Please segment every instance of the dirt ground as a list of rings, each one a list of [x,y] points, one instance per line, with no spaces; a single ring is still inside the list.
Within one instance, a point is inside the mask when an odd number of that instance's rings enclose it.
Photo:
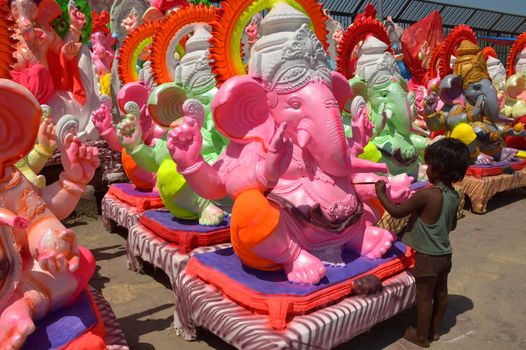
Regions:
[[[526,190],[517,190],[496,195],[488,206],[488,213],[482,216],[468,213],[451,236],[454,253],[453,269],[449,281],[449,306],[443,326],[441,340],[432,344],[431,349],[526,349],[526,303],[524,299],[526,294]],[[127,270],[124,234],[108,234],[102,227],[100,220],[80,216],[67,223],[77,232],[80,243],[92,250],[97,262],[97,270],[91,282],[92,286],[99,290],[110,303],[125,333],[131,348],[139,350],[163,349],[231,349],[232,347],[206,331],[200,331],[197,342],[188,342],[177,336],[171,327],[173,312],[173,296],[167,278],[162,271],[147,268],[144,275]],[[410,309],[376,326],[368,332],[338,347],[338,349],[412,349],[417,348],[401,338],[405,328],[414,323],[415,311]]]

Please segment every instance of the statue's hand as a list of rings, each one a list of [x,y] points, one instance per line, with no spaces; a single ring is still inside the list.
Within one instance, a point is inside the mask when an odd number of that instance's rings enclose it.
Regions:
[[[424,111],[426,115],[428,115],[436,112],[438,104],[439,98],[437,94],[433,91],[430,94],[424,98]]]
[[[99,152],[97,147],[93,147],[87,146],[80,142],[77,136],[72,133],[67,133],[64,144],[61,148],[61,155],[62,163],[65,175],[68,180],[76,184],[87,184],[93,177],[96,168],[100,165],[100,161],[98,157]]]
[[[182,124],[177,126],[168,133],[167,142],[167,146],[173,159],[180,168],[188,168],[197,163],[200,158],[203,141],[201,133],[201,126],[198,120],[190,116],[185,116]]]
[[[125,110],[127,113],[126,117],[117,125],[117,135],[122,145],[128,150],[132,150],[138,146],[142,141],[142,129],[140,123],[140,111],[138,105],[134,102],[128,102],[125,106]]]
[[[392,177],[387,185],[387,188],[389,192],[389,196],[394,202],[398,203],[407,199],[412,195],[411,184],[413,182],[414,178],[405,174],[402,174]]]
[[[287,122],[282,122],[279,126],[271,140],[269,146],[265,161],[264,175],[267,181],[272,182],[277,182],[289,166],[292,158],[292,141],[289,139],[284,137],[287,126]]]
[[[111,99],[104,99],[99,109],[92,112],[91,118],[94,125],[101,134],[108,130],[113,128],[112,120],[111,107]]]
[[[39,145],[49,153],[53,152],[57,148],[57,143],[55,137],[55,126],[50,118],[46,118],[42,120],[39,128],[37,141]]]
[[[494,158],[490,156],[483,153],[480,153],[475,161],[475,164],[480,165],[486,165],[491,164],[494,160]]]
[[[41,268],[46,271],[52,272],[75,272],[79,266],[79,252],[75,233],[69,229],[65,229],[60,231],[53,229],[49,229],[41,237],[36,248],[36,258]]]
[[[122,22],[121,25],[126,31],[128,35],[129,34],[138,26],[138,18],[137,13],[136,13],[132,11]]]
[[[85,16],[75,4],[74,2],[70,2],[69,7],[69,13],[71,26],[73,26],[76,30],[81,31],[86,24],[86,18]]]
[[[363,149],[367,144],[372,136],[375,125],[371,122],[365,101],[362,97],[356,97],[351,106],[351,111],[353,118],[352,123],[353,137],[353,141],[357,144]]]
[[[68,59],[71,59],[77,56],[79,52],[82,45],[81,43],[76,43],[71,41],[67,43],[62,47],[62,52],[64,56]]]

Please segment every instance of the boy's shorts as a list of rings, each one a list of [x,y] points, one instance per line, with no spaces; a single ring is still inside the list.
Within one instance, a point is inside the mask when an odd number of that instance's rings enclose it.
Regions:
[[[422,253],[416,252],[415,259],[415,264],[413,273],[416,278],[423,277],[437,277],[441,274],[450,272],[452,265],[452,254],[440,255],[430,255]]]

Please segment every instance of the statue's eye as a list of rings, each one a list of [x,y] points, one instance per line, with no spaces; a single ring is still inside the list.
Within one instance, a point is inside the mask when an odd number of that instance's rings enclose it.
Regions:
[[[481,88],[482,87],[478,84],[475,84],[473,87],[474,90],[479,91]]]
[[[299,110],[301,107],[301,103],[298,99],[294,99],[294,98],[288,101],[289,106],[294,109],[297,110]]]
[[[383,98],[387,98],[389,94],[389,92],[385,90],[384,90],[380,92],[380,96]]]

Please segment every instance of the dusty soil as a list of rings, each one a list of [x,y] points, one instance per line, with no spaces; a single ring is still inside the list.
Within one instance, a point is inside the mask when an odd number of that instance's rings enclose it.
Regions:
[[[432,349],[526,349],[526,332],[524,326],[526,319],[526,219],[526,190],[518,190],[496,195],[488,206],[488,213],[482,216],[468,213],[451,236],[454,252],[453,268],[449,281],[449,306],[443,326],[441,340],[432,344]],[[97,268],[90,284],[100,291],[111,304],[132,349],[142,350],[159,349],[231,349],[229,345],[204,330],[199,333],[199,341],[188,342],[177,336],[171,326],[173,311],[173,296],[167,278],[162,271],[147,267],[144,275],[127,270],[124,233],[110,234],[103,230],[100,220],[92,215],[81,214],[67,221],[77,233],[81,244],[91,249],[97,261]],[[401,338],[406,327],[414,323],[415,313],[413,308],[376,326],[368,332],[342,345],[337,349],[412,349],[416,347]]]

